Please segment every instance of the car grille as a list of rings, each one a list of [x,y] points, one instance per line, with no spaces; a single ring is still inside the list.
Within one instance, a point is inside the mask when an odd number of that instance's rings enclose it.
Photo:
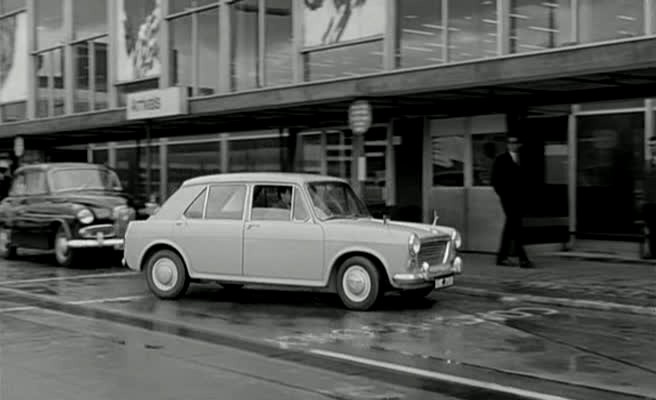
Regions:
[[[98,234],[102,234],[106,238],[114,237],[115,233],[114,226],[110,224],[104,224],[100,225],[96,225],[90,226],[80,229],[80,236],[87,238],[96,238]]]
[[[430,266],[443,264],[445,262],[445,258],[448,245],[448,239],[434,239],[422,242],[420,251],[418,257],[419,265],[421,265],[425,262],[429,264]]]
[[[115,211],[115,215],[114,230],[116,233],[117,237],[122,238],[124,237],[129,223],[134,220],[136,215],[134,209],[125,207],[118,207]]]

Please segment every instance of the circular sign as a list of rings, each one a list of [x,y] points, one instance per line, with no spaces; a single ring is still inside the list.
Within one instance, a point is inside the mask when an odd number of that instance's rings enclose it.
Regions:
[[[363,134],[370,128],[372,121],[372,111],[369,102],[362,100],[358,100],[351,104],[349,111],[349,123],[352,131],[356,134]]]
[[[25,148],[24,146],[24,142],[23,138],[19,136],[15,138],[14,143],[14,152],[17,157],[22,157],[24,153]]]

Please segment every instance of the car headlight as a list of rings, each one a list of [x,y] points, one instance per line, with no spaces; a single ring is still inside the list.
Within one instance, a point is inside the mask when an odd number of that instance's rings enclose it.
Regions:
[[[410,235],[408,242],[408,246],[410,255],[414,257],[418,254],[421,248],[421,244],[420,240],[417,235],[413,233],[413,234]]]
[[[76,215],[77,218],[81,223],[85,224],[89,224],[93,222],[94,220],[94,215],[89,209],[85,208],[80,210],[79,210]]]
[[[455,245],[456,249],[460,249],[462,245],[462,238],[459,232],[455,229],[454,228],[452,235],[452,239]]]

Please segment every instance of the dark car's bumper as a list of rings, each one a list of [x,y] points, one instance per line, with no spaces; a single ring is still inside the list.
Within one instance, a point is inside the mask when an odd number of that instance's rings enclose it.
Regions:
[[[67,246],[72,249],[78,249],[101,248],[112,248],[116,250],[123,250],[124,246],[124,238],[97,238],[95,239],[72,239],[67,242]]]

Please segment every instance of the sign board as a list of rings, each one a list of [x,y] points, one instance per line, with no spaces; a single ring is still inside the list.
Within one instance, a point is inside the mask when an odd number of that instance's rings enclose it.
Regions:
[[[24,153],[25,149],[24,145],[24,141],[22,137],[19,136],[14,139],[14,154],[18,157],[22,157]]]
[[[349,111],[349,123],[350,127],[354,134],[363,134],[370,128],[372,121],[372,111],[369,102],[362,100],[358,100],[351,104]]]
[[[131,93],[127,95],[127,119],[131,120],[146,119],[186,114],[188,113],[187,88],[183,87],[171,87],[164,89],[160,89]]]

